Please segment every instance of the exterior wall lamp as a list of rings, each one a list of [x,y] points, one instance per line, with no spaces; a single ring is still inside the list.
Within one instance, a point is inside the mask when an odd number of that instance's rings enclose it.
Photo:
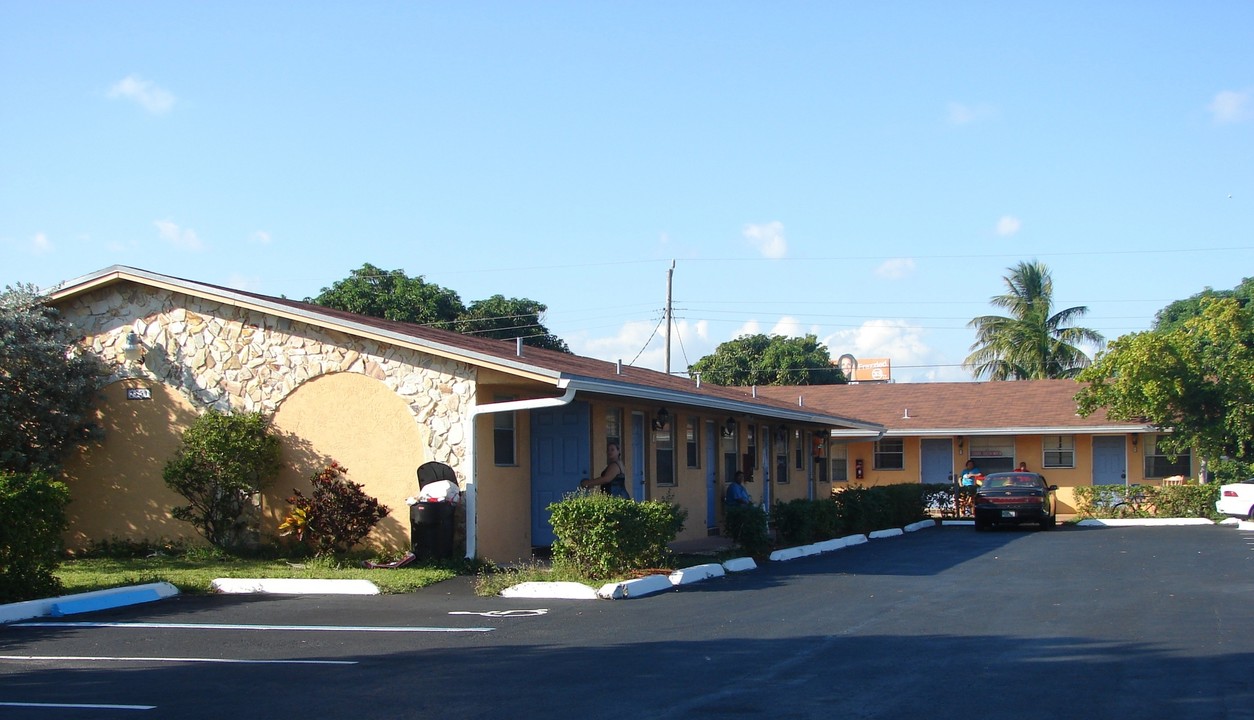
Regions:
[[[124,360],[129,363],[142,362],[146,351],[138,335],[134,332],[128,332],[120,348],[120,352]]]

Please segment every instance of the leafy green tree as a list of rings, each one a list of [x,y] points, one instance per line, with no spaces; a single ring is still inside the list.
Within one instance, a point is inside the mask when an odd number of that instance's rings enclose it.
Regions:
[[[568,353],[569,349],[565,342],[548,331],[541,320],[548,306],[529,299],[507,298],[498,294],[484,300],[474,301],[458,319],[456,327],[459,332],[500,339],[509,339],[522,337],[525,345]]]
[[[703,357],[689,367],[689,376],[701,374],[703,381],[726,386],[770,385],[813,385],[836,384],[846,381],[840,369],[832,365],[829,350],[812,333],[802,337],[790,337],[775,335],[756,334],[742,336],[720,344],[713,354]]]
[[[173,517],[191,523],[212,545],[229,550],[243,549],[253,542],[257,535],[259,520],[254,497],[273,482],[280,469],[280,442],[261,413],[230,415],[211,410],[198,418],[182,435],[182,445],[163,470],[163,478],[167,486],[188,500],[189,504],[171,509]]]
[[[973,351],[963,363],[977,379],[984,377],[997,381],[1027,379],[1072,378],[1091,362],[1089,357],[1076,346],[1080,343],[1101,344],[1104,338],[1094,330],[1070,326],[1071,322],[1087,313],[1088,307],[1079,306],[1053,312],[1053,287],[1051,274],[1045,264],[1034,262],[1020,262],[1004,279],[1008,292],[991,298],[992,305],[1008,310],[1009,316],[980,316],[969,322],[968,327],[976,328],[976,341],[970,346]]]
[[[1246,278],[1233,290],[1215,291],[1209,287],[1189,298],[1175,301],[1156,313],[1153,330],[1169,330],[1182,326],[1186,320],[1200,315],[1202,300],[1209,299],[1233,298],[1243,305],[1248,304],[1254,299],[1254,278]]]
[[[336,282],[329,288],[324,288],[317,297],[304,300],[323,306],[383,319],[434,326],[463,333],[499,339],[522,338],[525,345],[570,353],[564,341],[551,333],[544,325],[541,318],[548,307],[531,299],[507,298],[498,294],[485,300],[475,301],[467,308],[456,292],[425,281],[422,276],[410,278],[401,270],[385,271],[368,263],[350,273],[350,277]]]
[[[94,354],[79,351],[77,343],[81,338],[74,330],[31,284],[6,288],[0,299],[0,469],[22,472],[38,469],[56,470],[72,447],[97,433],[92,417],[92,404],[109,371]]]
[[[1110,417],[1123,420],[1141,420],[1172,431],[1163,441],[1163,448],[1171,454],[1193,448],[1203,457],[1220,461],[1216,470],[1234,477],[1245,477],[1254,459],[1254,308],[1234,297],[1221,298],[1201,297],[1198,306],[1199,314],[1172,328],[1129,334],[1115,340],[1078,379],[1089,384],[1076,395],[1080,413],[1085,416],[1104,406]]]
[[[324,288],[317,297],[305,300],[323,306],[388,320],[451,327],[456,319],[466,310],[457,292],[424,281],[423,276],[410,278],[401,270],[385,271],[370,264],[364,264],[361,268],[351,271],[349,278],[337,281],[329,288]]]

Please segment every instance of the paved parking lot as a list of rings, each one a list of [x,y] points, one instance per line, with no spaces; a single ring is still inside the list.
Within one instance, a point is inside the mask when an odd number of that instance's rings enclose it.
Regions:
[[[186,597],[77,617],[71,622],[22,623],[0,629],[0,716],[16,718],[159,717],[204,718],[308,715],[362,718],[548,716],[613,717],[900,717],[924,713],[941,717],[1254,717],[1254,692],[1249,671],[1254,655],[1254,534],[1223,527],[1121,528],[975,531],[958,527],[929,530],[782,564],[628,602],[476,598],[466,577],[404,596]]]

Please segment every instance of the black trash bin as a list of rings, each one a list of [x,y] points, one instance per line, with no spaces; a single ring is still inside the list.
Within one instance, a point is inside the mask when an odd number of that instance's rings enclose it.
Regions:
[[[437,501],[420,501],[410,506],[412,551],[419,559],[451,559],[454,555],[455,503],[447,500]],[[456,482],[456,474],[447,464],[432,461],[425,463],[416,470],[420,489],[433,482],[442,481]]]
[[[420,501],[410,507],[412,550],[416,557],[422,559],[448,559],[453,557],[454,521],[455,504],[447,501]]]

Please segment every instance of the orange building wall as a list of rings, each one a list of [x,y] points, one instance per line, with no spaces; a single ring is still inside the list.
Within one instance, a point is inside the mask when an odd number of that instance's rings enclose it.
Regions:
[[[64,538],[67,549],[77,552],[86,549],[92,542],[126,540],[134,541],[168,539],[200,542],[200,537],[190,524],[175,519],[169,514],[172,507],[186,503],[183,497],[165,487],[161,470],[181,444],[181,436],[197,416],[197,411],[183,396],[161,384],[135,380],[122,380],[109,385],[101,391],[95,414],[104,432],[103,438],[80,447],[65,465],[62,478],[70,490],[71,500],[67,513],[70,528]],[[152,399],[129,401],[125,395],[128,388],[149,389]]]

